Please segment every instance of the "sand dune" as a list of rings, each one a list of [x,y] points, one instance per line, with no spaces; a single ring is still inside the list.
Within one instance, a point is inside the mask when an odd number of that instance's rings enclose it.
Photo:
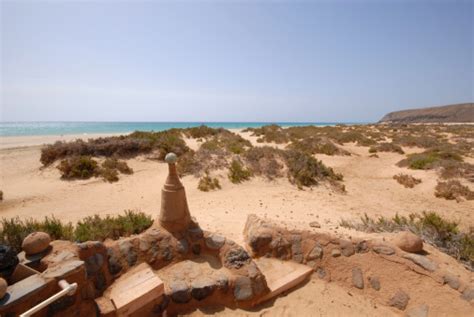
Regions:
[[[452,219],[461,220],[462,227],[467,228],[474,225],[474,201],[452,201],[436,198],[433,193],[437,178],[434,171],[416,171],[399,168],[394,164],[404,156],[394,153],[379,153],[379,158],[370,158],[367,148],[348,144],[343,149],[352,152],[352,156],[336,156],[316,155],[327,165],[343,174],[347,193],[341,194],[324,185],[300,191],[284,178],[273,181],[256,178],[237,186],[229,182],[224,171],[218,174],[223,190],[212,192],[202,192],[197,189],[198,178],[187,176],[182,180],[186,188],[189,206],[193,215],[204,229],[220,233],[238,242],[242,242],[242,232],[248,214],[252,213],[280,221],[293,228],[325,231],[353,237],[367,234],[339,227],[340,219],[357,219],[362,215],[391,217],[396,213],[404,215],[426,211],[435,211]],[[58,169],[53,167],[41,168],[39,144],[54,141],[54,137],[18,139],[2,138],[0,187],[3,191],[5,199],[0,205],[0,217],[42,218],[49,215],[54,215],[65,221],[76,222],[89,215],[117,214],[126,209],[138,209],[153,216],[158,216],[160,200],[160,190],[167,173],[167,166],[163,163],[149,160],[144,155],[127,161],[135,171],[133,175],[123,175],[119,182],[110,184],[98,179],[79,181],[61,181]],[[362,316],[395,315],[394,311],[385,307],[379,307],[369,299],[357,294],[351,294],[336,284],[326,283],[314,277],[308,283],[289,294],[266,304],[257,311],[234,311],[227,309],[196,311],[192,315],[213,314],[251,316],[281,315],[298,316],[314,314],[322,316]],[[391,178],[401,172],[407,173],[422,179],[422,183],[412,189],[406,189]],[[322,229],[311,229],[308,224],[312,221],[319,221]],[[439,315],[450,315],[446,310]],[[474,276],[470,273],[470,279],[474,282]],[[78,136],[68,136],[72,140]],[[455,261],[446,256],[447,261]],[[460,314],[467,311],[460,309]],[[254,142],[256,138],[248,138]],[[35,145],[20,148],[25,145]]]

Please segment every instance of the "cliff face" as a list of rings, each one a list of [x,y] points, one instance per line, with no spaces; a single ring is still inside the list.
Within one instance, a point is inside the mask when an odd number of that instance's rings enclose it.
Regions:
[[[450,122],[457,123],[469,123],[474,122],[474,103],[467,103],[463,104],[459,104],[427,108],[406,110],[392,112],[385,115],[379,122],[402,123],[446,123]]]

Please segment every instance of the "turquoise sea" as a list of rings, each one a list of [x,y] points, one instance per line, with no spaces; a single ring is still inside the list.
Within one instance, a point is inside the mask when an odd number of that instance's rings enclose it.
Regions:
[[[0,122],[0,136],[26,136],[49,135],[85,134],[108,133],[127,133],[139,130],[142,131],[160,131],[172,128],[180,128],[195,127],[201,125],[205,125],[215,128],[220,127],[229,129],[236,128],[259,127],[270,124],[277,124],[285,127],[311,125],[319,126],[341,124],[358,124],[356,123],[330,122]]]

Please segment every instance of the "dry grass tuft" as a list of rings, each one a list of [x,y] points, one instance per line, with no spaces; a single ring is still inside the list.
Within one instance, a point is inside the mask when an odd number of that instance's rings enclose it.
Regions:
[[[467,186],[462,185],[458,180],[450,180],[446,182],[438,182],[438,183],[435,189],[435,196],[439,198],[444,198],[448,200],[452,200],[461,201],[463,198],[467,200],[474,200],[474,192],[470,190]]]
[[[418,179],[410,175],[399,173],[401,174],[395,175],[393,176],[393,180],[394,179],[400,184],[407,188],[412,188],[416,185],[422,182],[421,179]]]

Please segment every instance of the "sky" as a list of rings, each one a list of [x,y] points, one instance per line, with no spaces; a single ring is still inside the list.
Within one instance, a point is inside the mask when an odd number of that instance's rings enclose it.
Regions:
[[[0,82],[0,121],[167,121],[368,122],[377,121],[388,111],[474,101],[474,1],[388,1],[169,1],[16,1],[0,0],[1,19],[0,42],[1,47]]]

